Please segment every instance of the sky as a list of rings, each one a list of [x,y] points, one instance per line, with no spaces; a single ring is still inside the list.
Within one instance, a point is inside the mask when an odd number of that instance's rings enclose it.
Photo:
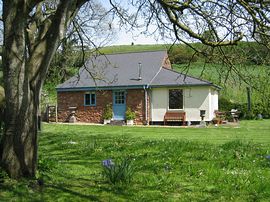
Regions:
[[[141,33],[145,31],[144,30],[143,28],[139,30],[138,29],[131,31],[128,30],[123,27],[119,28],[117,24],[115,26],[115,34],[111,40],[109,40],[108,45],[129,45],[133,42],[135,45],[142,44],[157,44],[172,43],[172,41],[157,40],[157,36],[151,35],[145,36],[147,35]],[[111,8],[110,3],[109,5],[109,0],[102,0],[104,1],[100,1],[105,8]],[[128,4],[127,0],[123,0],[121,1],[120,1],[122,6],[127,7],[125,8],[130,7]],[[2,1],[0,1],[0,14],[2,14]],[[155,29],[153,25],[152,28],[150,26],[150,31],[151,29],[153,30]]]
[[[147,35],[142,33],[145,32],[145,26],[140,29],[135,29],[131,31],[127,29],[131,28],[120,26],[120,28],[119,28],[116,20],[114,25],[116,34],[115,34],[114,38],[110,41],[109,45],[129,45],[133,42],[135,45],[142,44],[157,44],[172,43],[172,41],[168,41],[160,40],[162,39],[157,40],[158,35],[149,34]],[[136,11],[134,7],[130,6],[127,0],[116,0],[116,2],[121,2],[121,6],[124,8],[128,9],[131,13]],[[110,9],[111,7],[109,0],[102,0],[104,1],[100,1],[105,8]],[[157,28],[153,25],[150,25],[148,28],[151,33],[152,30],[152,32]],[[139,18],[138,22],[142,25],[144,21],[144,20]]]
[[[115,38],[110,42],[110,45],[131,45],[132,41],[134,44],[134,45],[143,44],[161,44],[168,43],[168,41],[160,40],[158,40],[156,36],[152,35],[146,35],[142,33],[141,34],[141,30],[127,31],[123,29],[122,30],[118,30],[117,29]]]
[[[123,30],[119,30],[121,31],[117,32],[117,35],[114,40],[112,40],[110,44],[113,45],[131,45],[132,41],[135,45],[140,44],[158,44],[162,43],[161,41],[157,41],[153,36],[145,36],[144,34],[140,34],[140,32],[135,30],[133,35],[131,32],[127,32]]]

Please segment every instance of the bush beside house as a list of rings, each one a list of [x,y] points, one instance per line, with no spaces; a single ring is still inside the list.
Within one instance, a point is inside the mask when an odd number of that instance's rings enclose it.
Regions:
[[[136,117],[136,113],[132,111],[130,107],[128,107],[125,114],[127,122],[127,125],[133,125],[134,124],[134,120]]]
[[[112,106],[109,104],[107,104],[104,110],[103,115],[104,124],[106,124],[110,123],[111,118],[112,120],[113,115]]]
[[[219,110],[222,111],[229,111],[232,109],[236,109],[240,111],[240,118],[243,119],[256,119],[260,113],[263,117],[264,118],[270,118],[270,107],[264,106],[262,102],[258,101],[257,100],[251,103],[251,111],[248,110],[248,104],[246,103],[235,103],[225,98],[220,98],[219,101]]]

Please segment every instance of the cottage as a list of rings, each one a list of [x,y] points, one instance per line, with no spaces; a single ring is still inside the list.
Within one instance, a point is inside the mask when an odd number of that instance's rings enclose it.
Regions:
[[[201,120],[201,115],[203,111],[205,121],[211,121],[215,116],[214,111],[218,109],[218,93],[219,87],[210,82],[173,71],[166,51],[149,51],[147,52],[141,52],[127,53],[92,56],[80,70],[79,74],[57,86],[58,116],[58,120],[65,122],[69,120],[70,116],[75,113],[76,120],[80,122],[99,123],[103,123],[103,115],[105,107],[110,104],[113,111],[113,120],[125,120],[125,114],[127,107],[136,113],[135,124],[150,124],[163,123],[166,113],[173,112],[183,114],[181,121],[197,122]]]

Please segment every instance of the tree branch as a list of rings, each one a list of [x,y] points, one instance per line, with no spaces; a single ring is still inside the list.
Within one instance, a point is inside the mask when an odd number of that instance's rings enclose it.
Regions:
[[[236,45],[243,37],[243,33],[239,32],[236,33],[238,36],[232,40],[224,41],[219,41],[215,42],[213,41],[209,41],[206,39],[201,35],[196,33],[190,28],[184,24],[180,22],[179,18],[179,14],[182,15],[184,10],[187,9],[192,9],[190,6],[191,1],[186,1],[188,2],[183,3],[183,6],[176,6],[172,3],[175,3],[173,2],[169,4],[163,0],[157,0],[157,1],[162,7],[171,23],[181,30],[185,32],[191,37],[199,40],[204,44],[213,47],[221,46]],[[178,35],[178,31],[177,33],[175,29],[175,35]],[[211,28],[212,27],[214,26],[208,23],[209,24]]]

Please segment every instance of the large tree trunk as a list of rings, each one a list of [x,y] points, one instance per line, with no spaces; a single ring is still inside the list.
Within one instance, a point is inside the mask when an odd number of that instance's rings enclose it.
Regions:
[[[43,14],[43,0],[3,0],[4,43],[3,48],[3,63],[6,106],[4,135],[3,135],[0,146],[0,161],[1,165],[8,173],[12,178],[29,177],[34,177],[37,165],[37,116],[39,107],[40,93],[42,85],[44,81],[52,58],[59,45],[61,39],[64,35],[71,19],[75,16],[78,10],[87,0],[77,0],[72,1],[62,0],[56,3],[57,7],[55,11],[49,17]]]
[[[12,178],[18,178],[22,176],[27,177],[33,177],[36,169],[37,153],[37,114],[39,103],[40,84],[39,85],[31,79],[31,66],[27,65],[26,48],[26,38],[27,8],[23,1],[13,1],[13,3],[8,3],[4,2],[3,8],[4,28],[4,44],[3,57],[4,83],[6,102],[5,125],[5,129],[1,145],[1,164]]]
[[[15,110],[16,106],[12,103],[7,103],[7,109],[13,109],[6,111],[5,130],[2,142],[3,143],[2,154],[2,160],[1,158],[2,165],[11,177],[15,178],[24,177],[34,177],[36,169],[37,155],[37,116],[38,104],[34,101],[38,99],[34,92],[30,90],[29,95],[24,95],[28,97],[24,101],[19,110]]]

